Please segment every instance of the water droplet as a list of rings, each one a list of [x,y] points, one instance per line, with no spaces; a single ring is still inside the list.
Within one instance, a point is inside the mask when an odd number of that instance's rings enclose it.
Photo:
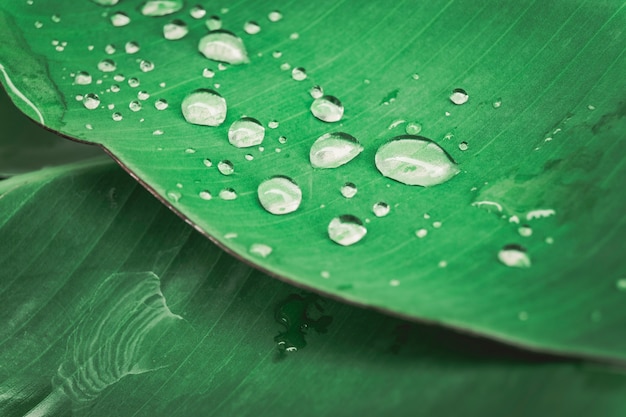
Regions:
[[[273,59],[274,58],[278,59],[278,58],[282,57],[282,52],[280,51],[276,51],[272,52]]]
[[[43,23],[40,21],[35,21],[34,24],[35,28],[38,29],[42,28],[43,27]]]
[[[229,200],[233,200],[237,198],[237,195],[234,189],[230,188],[227,188],[220,191],[219,196],[221,199],[229,201]]]
[[[112,114],[112,119],[115,121],[121,121],[123,118],[122,114],[118,112],[116,112]]]
[[[492,103],[493,108],[496,109],[500,107],[501,107],[502,102],[501,99],[500,99],[496,100],[496,101]]]
[[[282,13],[280,11],[276,10],[272,11],[268,14],[268,19],[272,22],[276,22],[280,21],[283,17]]]
[[[293,33],[291,33],[289,37],[290,40],[295,40],[299,39],[299,34],[295,32]]]
[[[190,154],[194,154],[196,153],[196,149],[192,148],[187,148],[186,150],[185,148],[185,153]]]
[[[86,123],[85,128],[89,130],[93,130],[93,126],[91,124],[87,124]]]
[[[141,13],[145,16],[149,16],[153,17],[162,16],[168,15],[176,12],[182,9],[184,5],[183,0],[149,0],[144,3],[141,9]]]
[[[469,96],[465,90],[460,88],[455,88],[449,98],[453,103],[457,105],[461,105],[467,102],[469,98]]]
[[[587,109],[591,111],[592,111],[596,110],[596,106],[590,104],[590,105],[587,106]]]
[[[269,246],[264,244],[256,243],[255,243],[250,246],[249,251],[250,254],[256,255],[261,257],[264,258],[268,257],[272,252],[273,249]]]
[[[100,71],[105,72],[112,72],[116,70],[116,65],[114,61],[109,59],[105,59],[100,61],[97,65],[97,67]]]
[[[621,278],[616,281],[616,288],[620,291],[626,291],[626,278]]]
[[[268,123],[268,127],[272,129],[275,129],[279,127],[279,122],[275,120],[273,120]]]
[[[140,49],[140,47],[138,43],[133,41],[130,41],[125,44],[125,52],[128,54],[133,54],[137,53]]]
[[[183,114],[187,122],[194,124],[210,126],[218,126],[222,124],[226,117],[227,109],[226,100],[220,94],[213,90],[207,89],[198,89],[187,95],[181,105]]]
[[[290,178],[283,176],[275,176],[262,182],[258,187],[257,193],[259,201],[265,210],[272,214],[279,215],[287,214],[296,211],[300,205],[302,200],[302,192],[298,185]]]
[[[284,63],[282,64],[281,64],[280,68],[282,71],[286,71],[290,69],[291,67],[292,66],[288,63]]]
[[[211,160],[212,159],[206,158],[203,160],[203,164],[207,167],[212,167],[213,164]]]
[[[113,110],[115,108],[115,104],[111,103],[112,104],[108,104],[107,107],[109,110]]]
[[[373,205],[372,210],[374,214],[378,217],[385,217],[390,211],[390,207],[387,203],[383,202],[378,202]]]
[[[435,223],[434,221],[432,225],[433,227],[434,228],[441,228],[442,224],[443,223],[439,221],[435,221]]]
[[[150,96],[151,95],[147,92],[142,90],[138,92],[137,96],[139,100],[145,100],[149,98]]]
[[[458,146],[461,151],[464,151],[468,149],[468,145],[467,142],[463,141],[465,142],[458,143],[460,144]]]
[[[97,108],[100,104],[100,101],[99,96],[93,93],[87,93],[83,98],[83,104],[85,108],[92,110]]]
[[[523,237],[527,237],[531,236],[533,232],[532,228],[528,225],[523,225],[518,228],[518,233]]]
[[[125,78],[123,74],[117,74],[112,78],[117,82],[121,82],[125,80]]]
[[[164,134],[163,130],[159,129],[155,130],[151,133],[155,136],[159,136]],[[161,150],[163,149],[158,149]]]
[[[131,20],[125,13],[121,12],[115,12],[110,16],[110,20],[113,26],[118,27],[120,27],[125,26],[129,24]]]
[[[406,133],[410,135],[417,135],[421,132],[422,128],[421,124],[417,123],[408,123],[405,128]]]
[[[220,173],[227,176],[233,174],[234,172],[234,167],[231,161],[227,160],[223,160],[219,162],[218,163],[217,168]]]
[[[140,81],[136,78],[133,77],[128,79],[128,85],[133,88],[135,88],[139,86],[140,85]]]
[[[155,66],[151,61],[145,60],[141,60],[139,64],[139,67],[142,72],[149,72],[153,70]]]
[[[554,239],[551,237],[546,237],[545,241],[546,243],[551,245],[552,244],[554,243]]]
[[[310,163],[315,168],[335,168],[345,164],[354,159],[357,155],[363,151],[363,148],[356,138],[346,133],[339,132],[329,133],[323,135],[314,142],[310,151]]]
[[[215,74],[216,73],[212,70],[208,68],[204,68],[202,74],[203,77],[208,78],[213,78]]]
[[[92,80],[92,76],[88,73],[84,71],[79,71],[76,75],[74,79],[74,82],[79,85],[86,85],[91,84]]]
[[[360,219],[352,215],[342,215],[332,219],[328,226],[328,234],[331,240],[343,246],[348,246],[358,242],[366,235],[367,231]]]
[[[251,154],[247,154],[243,157],[248,161],[250,161],[254,160],[254,156]]]
[[[531,261],[526,251],[522,246],[514,244],[505,245],[498,253],[498,259],[505,265],[511,267],[523,268],[527,268],[531,266]]]
[[[104,50],[106,54],[111,55],[115,53],[116,52],[116,48],[113,44],[109,44],[105,46]]]
[[[199,197],[204,200],[208,200],[207,201],[212,199],[212,196],[210,192],[206,190],[199,192]]]
[[[246,33],[250,35],[258,34],[261,30],[261,28],[257,22],[251,21],[249,21],[245,23],[243,28]]]
[[[284,144],[287,142],[287,138],[284,136],[280,136],[278,139],[279,143]]]
[[[207,58],[217,61],[223,62],[235,65],[249,63],[247,52],[243,43],[242,39],[230,32],[222,30],[214,30],[201,39],[198,46],[199,51]]]
[[[168,107],[168,102],[164,99],[159,99],[155,101],[155,107],[156,109],[161,111],[167,109]]]
[[[181,199],[182,195],[180,192],[176,191],[170,191],[168,192],[167,193],[167,197],[174,202],[178,202]]]
[[[322,86],[316,85],[309,90],[311,97],[315,99],[320,98],[324,95]]]
[[[301,81],[307,78],[306,70],[301,67],[297,67],[292,70],[292,78],[297,81]]]
[[[213,15],[214,16],[209,17],[205,22],[206,27],[211,31],[215,31],[221,29],[222,25],[221,19],[217,16]]]
[[[457,166],[449,155],[433,141],[419,136],[403,135],[394,138],[380,147],[377,151],[375,158],[376,167],[384,176],[408,185],[417,185],[425,187],[444,183],[460,172]]]
[[[355,196],[358,190],[355,184],[351,182],[347,182],[341,187],[340,191],[343,197],[347,198],[351,198]]]
[[[142,106],[142,104],[138,101],[134,100],[129,103],[129,109],[134,112],[141,110]]]
[[[344,108],[340,101],[334,96],[325,95],[314,100],[310,109],[313,115],[318,119],[325,122],[338,122],[343,117]]]
[[[428,233],[427,229],[423,228],[419,229],[418,229],[415,233],[418,238],[424,238]]]
[[[325,279],[329,279],[330,277],[330,272],[325,270],[320,272],[320,276]]]
[[[228,132],[228,138],[230,143],[237,148],[242,148],[255,146],[261,144],[263,141],[265,133],[265,129],[258,120],[248,117],[242,117],[242,118],[232,123]]]
[[[203,6],[199,5],[194,5],[190,10],[190,15],[195,19],[200,19],[202,18],[206,15],[206,11]]]
[[[57,23],[59,23],[61,20],[61,16],[57,14],[53,14],[51,17],[52,22]]]
[[[170,40],[177,40],[181,39],[187,35],[189,31],[187,24],[183,21],[179,19],[176,19],[168,23],[163,26],[163,35],[165,39]]]

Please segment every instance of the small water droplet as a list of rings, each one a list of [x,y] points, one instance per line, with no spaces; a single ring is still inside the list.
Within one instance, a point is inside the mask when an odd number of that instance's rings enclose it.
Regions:
[[[419,80],[420,77],[419,74],[415,73],[413,75],[412,73],[412,78],[415,80]]]
[[[272,11],[268,14],[268,19],[272,22],[276,22],[280,21],[283,17],[282,13],[280,11],[276,10]]]
[[[182,9],[184,5],[184,0],[149,0],[144,3],[141,9],[141,13],[145,16],[155,17],[168,15],[176,12]]]
[[[208,78],[213,78],[215,74],[216,73],[212,70],[208,68],[204,68],[202,74],[203,77]]]
[[[400,281],[397,279],[393,279],[389,281],[389,285],[393,287],[396,287],[400,285]]]
[[[79,85],[87,85],[91,84],[92,80],[92,76],[88,73],[84,71],[79,71],[76,75],[74,79],[74,82]]]
[[[295,32],[293,33],[291,33],[289,37],[290,40],[295,40],[299,39],[299,34]]]
[[[378,202],[373,205],[372,210],[374,214],[378,217],[385,217],[390,211],[390,206],[385,202]]]
[[[442,224],[442,222],[440,221],[436,221],[432,223],[433,228],[441,228]]]
[[[122,114],[118,112],[116,112],[112,114],[112,119],[115,121],[121,121],[123,118]]]
[[[616,288],[620,291],[626,291],[626,278],[621,278],[616,281]]]
[[[112,104],[108,104],[107,107],[109,110],[113,110],[115,108],[115,104],[111,103]]]
[[[336,168],[349,162],[362,152],[363,148],[357,139],[347,133],[339,132],[329,133],[323,135],[314,142],[310,151],[310,163],[315,168]]]
[[[375,161],[376,167],[384,176],[408,185],[417,185],[425,187],[441,184],[447,181],[460,172],[456,164],[452,159],[441,147],[431,140],[419,136],[403,135],[394,138],[380,147],[376,152]]]
[[[109,59],[105,59],[100,61],[97,65],[97,67],[100,71],[105,72],[112,72],[116,70],[116,65],[114,61]]]
[[[307,78],[306,70],[301,67],[297,67],[292,70],[292,78],[297,81],[301,81]]]
[[[275,120],[273,120],[268,123],[268,127],[272,129],[275,129],[279,127],[279,122]]]
[[[84,107],[90,110],[96,109],[100,104],[100,99],[97,94],[92,93],[88,93],[82,99]]]
[[[272,57],[277,59],[281,57],[282,57],[282,52],[280,51],[276,51],[272,52]]]
[[[203,164],[207,167],[212,167],[213,164],[211,160],[212,159],[206,158],[203,160]]]
[[[342,119],[344,108],[339,99],[333,96],[325,95],[314,100],[310,109],[313,115],[318,119],[325,122],[336,122]]]
[[[136,78],[133,77],[128,79],[128,85],[133,88],[135,88],[139,86],[140,85],[140,81]]]
[[[545,241],[546,243],[551,245],[552,244],[554,243],[554,239],[551,237],[546,237]]]
[[[314,85],[309,91],[311,97],[315,99],[320,98],[322,97],[324,93],[322,87],[318,85]]]
[[[168,102],[164,99],[159,99],[155,101],[155,105],[154,103],[156,109],[161,111],[167,109],[169,105],[168,106]]]
[[[147,92],[143,90],[138,92],[137,97],[140,100],[145,100],[149,98],[150,96],[151,95]]]
[[[221,29],[222,25],[222,23],[220,17],[213,15],[208,18],[205,22],[206,27],[211,31],[213,31]]]
[[[135,100],[129,103],[129,109],[134,112],[140,111],[142,107],[141,103],[139,101]]]
[[[465,104],[469,99],[469,96],[465,90],[460,88],[455,88],[457,89],[454,89],[449,98],[454,104],[459,105]]]
[[[343,246],[348,246],[358,242],[366,235],[367,231],[360,219],[352,215],[342,215],[332,219],[328,226],[328,234],[331,240]]]
[[[109,55],[111,55],[115,53],[116,51],[116,47],[112,44],[107,44],[104,49],[105,53]]]
[[[330,277],[330,272],[325,270],[320,272],[320,276],[325,279],[329,279]]]
[[[186,150],[185,148],[185,153],[190,154],[194,154],[196,153],[196,149],[192,148],[187,148]]]
[[[159,129],[155,130],[151,133],[155,136],[159,136],[164,134],[163,130]]]
[[[112,78],[117,82],[121,82],[125,80],[125,78],[123,74],[117,74]]]
[[[231,161],[227,160],[223,160],[219,162],[218,163],[217,168],[220,173],[226,176],[230,175],[234,173],[234,167]]]
[[[408,123],[405,128],[406,133],[410,135],[417,135],[421,132],[422,128],[421,124],[417,123]]]
[[[592,111],[596,110],[596,106],[590,104],[590,105],[587,106],[587,109],[591,111]]]
[[[146,60],[141,60],[139,64],[139,67],[142,72],[149,72],[153,70],[155,66],[153,62]]]
[[[292,66],[288,63],[284,63],[282,64],[281,64],[280,68],[282,71],[286,71],[290,69],[291,67]]]
[[[206,58],[235,65],[249,62],[247,52],[243,43],[242,39],[230,32],[222,30],[213,30],[199,41],[198,49]]]
[[[128,15],[122,12],[115,12],[110,16],[110,20],[113,26],[118,27],[120,27],[125,26],[129,24],[131,20]]]
[[[263,244],[257,243],[253,243],[249,248],[249,252],[250,254],[259,256],[263,258],[267,258],[272,252],[273,250],[270,246]]]
[[[206,14],[206,11],[203,6],[199,5],[194,5],[190,10],[190,16],[194,18],[195,19],[199,19],[203,18]]]
[[[347,198],[351,198],[355,196],[358,190],[355,184],[351,182],[347,182],[341,187],[340,191],[343,197]]]
[[[177,40],[181,39],[187,35],[189,31],[187,24],[183,21],[179,19],[177,19],[165,24],[163,27],[163,35],[165,39],[170,40]]]
[[[526,251],[522,246],[514,244],[505,245],[498,253],[498,259],[505,265],[511,267],[523,268],[527,268],[531,266],[531,261]]]
[[[287,142],[287,138],[284,136],[280,136],[278,139],[279,143],[284,144]]]
[[[290,178],[283,176],[275,176],[264,181],[258,186],[257,193],[259,201],[265,210],[272,214],[279,215],[287,214],[296,211],[300,206],[302,199],[302,192],[299,186]]]
[[[206,190],[202,190],[204,191],[199,192],[199,197],[204,200],[208,200],[207,201],[212,199],[212,196],[210,192]]]
[[[468,143],[464,141],[460,143],[459,144],[458,146],[461,151],[464,151],[468,149]]]
[[[115,84],[114,84],[110,87],[110,91],[114,93],[116,93],[120,91],[120,89],[119,85]]]
[[[53,14],[51,17],[52,22],[57,23],[59,23],[61,20],[61,16],[57,14]]]
[[[230,188],[225,188],[227,189],[224,189],[219,192],[219,196],[222,200],[226,200],[228,201],[233,200],[237,198],[237,195],[234,189]]]
[[[260,145],[263,141],[265,133],[265,129],[259,121],[253,118],[247,117],[242,117],[242,118],[232,123],[228,132],[228,138],[230,143],[234,146],[238,148],[252,147],[253,146]]]
[[[198,89],[187,95],[184,99],[181,105],[183,115],[188,123],[210,126],[218,126],[222,124],[226,118],[227,110],[226,100],[220,94],[213,90],[207,89]]]
[[[518,228],[518,233],[523,237],[527,237],[531,236],[533,232],[532,228],[528,225],[523,225]]]
[[[43,27],[43,23],[40,21],[35,21],[34,24],[35,28],[38,29],[42,28]]]
[[[418,238],[424,238],[428,233],[427,229],[423,228],[419,229],[418,229],[415,233]]]
[[[125,52],[128,54],[133,54],[137,53],[140,49],[140,47],[138,43],[133,41],[130,41],[125,44]]]
[[[93,126],[90,124],[85,124],[85,128],[88,130],[93,130]]]
[[[167,197],[174,202],[178,202],[181,199],[182,195],[179,191],[168,191],[167,193]]]
[[[253,21],[247,21],[244,25],[243,29],[247,34],[252,35],[259,33],[261,31],[261,27],[260,26],[257,22]]]

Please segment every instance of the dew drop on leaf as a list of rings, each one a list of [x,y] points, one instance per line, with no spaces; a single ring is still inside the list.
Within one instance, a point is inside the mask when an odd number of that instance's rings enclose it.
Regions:
[[[141,8],[141,13],[145,16],[155,17],[168,15],[176,12],[182,9],[184,5],[183,0],[147,0]]]
[[[360,219],[352,215],[347,214],[345,215],[339,216],[332,219],[328,226],[328,235],[332,241],[343,246],[349,246],[360,241],[366,234],[367,230]]]
[[[206,78],[212,78],[215,76],[215,72],[211,69],[207,68],[204,68],[202,74],[203,77]]]
[[[258,199],[264,209],[272,214],[279,215],[287,214],[296,211],[300,206],[302,199],[302,192],[299,186],[290,178],[283,176],[275,176],[260,183],[257,190]]]
[[[335,168],[345,164],[354,159],[357,155],[363,151],[363,148],[356,138],[346,133],[339,132],[329,133],[323,135],[314,142],[310,151],[310,163],[315,168]]]
[[[125,26],[129,24],[131,20],[125,13],[121,12],[115,12],[110,16],[110,20],[113,26],[118,27],[120,27]]]
[[[159,99],[155,101],[155,108],[160,111],[164,110],[168,108],[168,102],[164,99]]]
[[[341,102],[334,96],[325,95],[314,100],[310,109],[313,115],[318,119],[325,122],[336,122],[342,119],[344,108]]]
[[[464,141],[460,143],[459,144],[458,146],[461,151],[464,151],[468,149],[468,145],[467,142]]]
[[[155,66],[154,63],[148,60],[141,60],[139,64],[139,67],[142,72],[149,72],[153,70]]]
[[[100,99],[97,94],[91,93],[89,93],[84,96],[82,100],[84,107],[90,110],[96,109],[100,104]]]
[[[138,43],[133,41],[130,41],[125,44],[125,52],[128,54],[132,54],[137,53],[140,49],[140,47]]]
[[[423,228],[419,229],[415,232],[415,233],[418,238],[424,238],[428,233],[427,229]]]
[[[469,99],[469,96],[465,90],[460,88],[455,88],[449,97],[451,102],[457,105],[461,105],[466,103]]]
[[[259,145],[264,141],[265,129],[259,121],[250,117],[242,117],[242,118],[232,123],[228,132],[228,138],[230,143],[237,148],[244,148]]]
[[[142,90],[138,92],[137,97],[140,100],[145,100],[149,98],[150,96],[151,95],[147,92]]]
[[[237,194],[234,189],[230,188],[227,188],[220,191],[219,196],[222,200],[227,200],[227,201],[236,199],[237,198]]]
[[[112,6],[118,4],[119,0],[91,0],[95,3],[99,5],[106,6]]]
[[[205,22],[206,27],[211,31],[215,31],[219,29],[221,29],[222,25],[221,19],[217,16],[213,15],[208,18]]]
[[[204,17],[206,15],[206,11],[202,5],[194,5],[190,10],[190,16],[195,19],[200,19]]]
[[[417,135],[421,132],[422,128],[421,124],[417,123],[408,123],[405,128],[406,133],[410,135]]]
[[[356,185],[351,182],[347,182],[341,187],[340,191],[343,197],[348,198],[353,198],[357,193],[358,189]]]
[[[510,244],[504,246],[498,253],[498,259],[505,265],[511,267],[523,268],[527,268],[531,266],[531,262],[530,258],[526,252],[525,248],[519,245],[514,244]]]
[[[111,55],[115,53],[116,51],[116,47],[112,44],[107,44],[104,49],[105,53],[109,55]]]
[[[523,237],[529,237],[531,236],[533,232],[532,228],[528,225],[523,225],[518,228],[518,233]]]
[[[199,197],[204,200],[208,200],[207,201],[212,199],[212,196],[210,192],[206,190],[202,190],[204,191],[199,192]]]
[[[234,167],[231,161],[227,160],[221,160],[223,161],[219,161],[217,167],[219,172],[224,175],[226,176],[230,175],[234,173]]]
[[[250,254],[258,256],[262,258],[266,258],[271,254],[273,250],[270,246],[263,244],[257,243],[253,243],[249,248],[249,252]]]
[[[419,136],[403,135],[394,138],[380,147],[376,152],[375,161],[376,167],[384,176],[408,185],[417,185],[425,187],[441,184],[447,181],[460,172],[456,164],[451,158],[441,147],[431,140]]]
[[[74,82],[79,85],[87,85],[91,84],[92,80],[92,76],[88,73],[84,71],[79,71],[76,75],[74,79]]]
[[[277,10],[273,10],[275,11],[271,11],[268,15],[268,19],[272,22],[277,22],[281,20],[282,20],[283,16],[281,12]]]
[[[182,102],[181,106],[183,115],[188,123],[209,126],[218,126],[222,124],[226,117],[227,109],[226,100],[220,94],[213,90],[207,89],[198,89],[187,95]]]
[[[245,23],[243,28],[246,33],[250,35],[253,35],[258,33],[262,30],[261,29],[260,25],[256,22],[252,21],[249,21]]]
[[[316,85],[309,90],[309,92],[312,98],[316,99],[322,97],[324,94],[322,86]]]
[[[626,291],[626,278],[621,278],[616,281],[616,288],[620,291]]]
[[[306,79],[307,77],[306,70],[301,67],[297,67],[292,70],[292,78],[297,81],[301,81]]]
[[[133,77],[128,79],[128,85],[133,88],[135,88],[139,86],[140,85],[140,81],[136,78]]]
[[[198,49],[206,58],[235,65],[249,62],[247,52],[243,43],[242,39],[230,32],[223,30],[214,30],[200,39]]]
[[[134,112],[140,111],[142,107],[142,105],[139,101],[135,100],[134,100],[129,103],[129,109]]]
[[[100,61],[97,65],[97,67],[100,71],[105,72],[112,72],[116,70],[116,65],[114,61],[109,59],[105,59]]]
[[[390,211],[390,206],[385,202],[378,202],[373,205],[372,210],[374,214],[378,217],[385,217]]]
[[[165,39],[170,40],[177,40],[181,39],[187,35],[189,31],[187,24],[183,21],[179,19],[177,19],[165,24],[163,27],[163,35]]]
[[[123,118],[122,114],[118,112],[116,112],[112,114],[112,119],[115,121],[121,121]]]

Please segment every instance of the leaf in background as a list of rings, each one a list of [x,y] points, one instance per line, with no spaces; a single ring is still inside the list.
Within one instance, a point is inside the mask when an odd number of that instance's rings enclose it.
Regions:
[[[9,46],[0,55],[5,80],[16,103],[26,114],[67,135],[102,144],[128,170],[169,205],[224,248],[272,275],[352,302],[485,335],[534,349],[622,360],[626,359],[625,308],[623,248],[625,194],[621,192],[624,174],[624,103],[620,86],[625,66],[623,29],[626,25],[626,9],[622,1],[510,1],[470,2],[436,1],[386,3],[326,0],[321,2],[226,2],[206,4],[206,16],[194,19],[189,4],[176,14],[158,18],[142,16],[139,1],[125,1],[113,7],[98,7],[94,2],[14,3],[2,5],[2,35]],[[374,164],[375,151],[389,139],[407,132],[421,134],[435,141],[456,161],[461,172],[445,183],[426,188],[405,185],[382,176]],[[206,33],[205,20],[216,14],[226,29],[243,38],[251,63],[221,66],[198,52],[198,42]],[[229,105],[226,120],[219,128],[186,123],[180,108],[184,98],[199,87],[218,91]],[[296,212],[280,216],[269,215],[258,202],[257,188],[262,181],[277,175],[290,177],[302,190],[302,203]],[[333,169],[312,169],[309,160],[310,148],[319,136],[342,131],[357,138],[344,158],[364,150],[348,163]],[[228,127],[245,114],[266,126],[262,145],[240,150],[229,143]],[[325,123],[312,116],[310,89],[316,85],[341,100],[345,109],[341,122]],[[329,239],[327,228],[333,217],[353,215],[334,229],[338,241],[345,230],[367,235],[359,242],[344,248]],[[178,41],[165,39],[162,30],[175,19],[184,20],[190,33]],[[380,219],[371,211],[377,202],[386,202],[391,212]],[[339,190],[347,182],[355,183],[359,192],[349,200]],[[272,10],[279,9],[284,18],[273,22],[267,17]],[[90,73],[91,83],[76,77],[80,70]],[[96,93],[99,102],[75,99]],[[418,169],[413,161],[405,169]]]
[[[624,414],[625,375],[592,364],[527,354],[486,340],[474,339],[441,329],[411,323],[311,295],[269,277],[231,257],[181,221],[117,167],[105,161],[55,168],[15,177],[0,183],[0,296],[2,325],[0,332],[0,414],[4,417],[68,415],[73,407],[76,415],[97,417],[260,416],[413,415],[464,416],[506,415],[516,417],[553,415],[618,417]],[[292,342],[307,322],[306,345],[295,352],[280,353],[274,338],[284,332]],[[332,317],[323,334],[314,330],[323,317]],[[291,326],[281,324],[284,317]]]

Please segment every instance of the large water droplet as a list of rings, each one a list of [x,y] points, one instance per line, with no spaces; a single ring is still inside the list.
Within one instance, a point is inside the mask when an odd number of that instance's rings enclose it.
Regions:
[[[210,126],[218,126],[222,124],[226,117],[227,109],[226,100],[220,94],[213,90],[207,89],[198,89],[186,96],[181,105],[183,115],[188,123]]]
[[[97,108],[100,104],[100,101],[99,96],[93,93],[87,93],[83,98],[83,104],[85,108],[92,110]]]
[[[92,80],[92,76],[88,73],[84,71],[79,71],[76,75],[74,79],[74,82],[79,85],[86,85],[91,84]]]
[[[219,172],[224,175],[228,176],[234,173],[234,166],[231,161],[227,160],[221,160],[223,161],[219,161],[217,167]]]
[[[335,168],[345,164],[353,159],[364,150],[356,138],[346,133],[340,132],[335,133],[328,133],[323,135],[315,141],[310,150],[310,161],[312,166],[316,168]]]
[[[181,39],[187,35],[189,31],[187,24],[183,21],[179,19],[176,19],[168,23],[163,26],[163,34],[165,39],[170,40],[177,40]]]
[[[356,185],[351,182],[347,182],[341,187],[340,191],[343,197],[347,198],[351,198],[355,196],[356,195],[358,190]]]
[[[250,147],[258,145],[262,143],[264,138],[265,129],[258,120],[248,117],[244,117],[234,122],[230,127],[228,133],[229,142],[234,146],[240,148]]]
[[[279,215],[287,214],[293,212],[298,209],[302,200],[302,192],[299,186],[290,178],[283,176],[276,176],[263,181],[258,187],[257,193],[259,201],[265,210],[272,214]]]
[[[430,186],[444,183],[460,172],[457,166],[449,155],[433,141],[419,136],[406,135],[396,137],[380,147],[377,151],[375,158],[376,167],[384,176],[408,185]]]
[[[201,39],[198,46],[199,51],[206,57],[213,60],[236,65],[249,62],[247,52],[243,43],[242,39],[230,32],[223,30],[214,30]]]
[[[140,85],[140,81],[136,78],[134,77],[132,77],[128,79],[128,85],[133,88],[135,88],[139,86]]]
[[[325,122],[338,122],[343,117],[344,108],[339,99],[333,96],[325,95],[314,100],[310,109],[313,115],[318,119]]]
[[[373,205],[372,210],[374,214],[378,217],[383,217],[387,215],[390,211],[390,207],[387,203],[383,202],[378,202]]]
[[[141,13],[145,16],[163,16],[171,14],[176,12],[182,9],[184,5],[183,0],[149,0],[144,3],[141,9]]]
[[[121,27],[129,24],[131,20],[130,19],[125,13],[121,12],[114,12],[110,17],[111,22],[113,26],[117,27]]]
[[[341,215],[343,216],[336,217],[332,219],[328,226],[328,234],[331,240],[343,246],[349,246],[361,240],[366,235],[367,231],[360,219],[352,215]]]
[[[455,88],[457,89],[454,89],[449,98],[453,103],[457,105],[461,105],[465,103],[469,100],[469,96],[465,90],[460,88]]]
[[[511,267],[523,268],[527,268],[531,266],[531,261],[526,251],[522,246],[514,244],[505,245],[498,253],[498,259],[505,265]]]

